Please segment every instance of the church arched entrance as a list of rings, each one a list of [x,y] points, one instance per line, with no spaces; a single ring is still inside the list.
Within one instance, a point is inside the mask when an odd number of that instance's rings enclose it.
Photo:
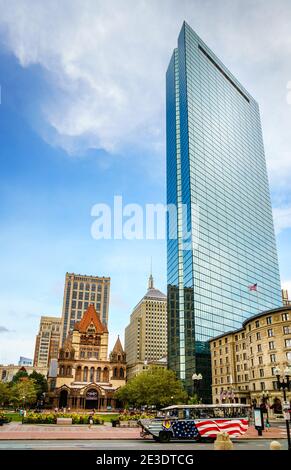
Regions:
[[[68,391],[66,390],[62,390],[60,393],[59,404],[59,408],[62,408],[67,406],[68,398]]]
[[[98,409],[98,391],[95,389],[89,389],[86,393],[85,408],[88,409]]]

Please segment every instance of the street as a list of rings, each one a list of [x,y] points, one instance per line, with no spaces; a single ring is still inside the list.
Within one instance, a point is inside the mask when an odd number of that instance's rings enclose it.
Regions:
[[[187,441],[172,442],[169,444],[163,444],[157,443],[152,440],[142,440],[138,439],[126,440],[122,439],[118,440],[51,440],[0,440],[0,451],[3,450],[145,450],[149,451],[162,450],[168,451],[183,450],[214,450],[213,444],[194,443]],[[234,450],[268,450],[270,445],[271,439],[257,439],[253,440],[246,440],[234,441]],[[283,450],[287,450],[287,439],[279,439]]]

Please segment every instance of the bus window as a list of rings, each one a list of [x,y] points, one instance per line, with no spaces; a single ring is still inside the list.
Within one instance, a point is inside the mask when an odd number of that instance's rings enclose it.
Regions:
[[[183,409],[179,409],[178,412],[178,419],[184,419],[184,410]]]
[[[190,409],[186,408],[185,411],[185,419],[190,419]]]

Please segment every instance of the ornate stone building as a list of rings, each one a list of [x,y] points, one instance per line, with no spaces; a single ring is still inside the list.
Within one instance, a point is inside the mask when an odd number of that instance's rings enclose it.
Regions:
[[[211,339],[210,343],[212,367],[212,387],[213,403],[227,402],[267,404],[276,412],[280,412],[282,399],[282,391],[277,390],[277,384],[275,368],[279,367],[282,372],[291,362],[291,307],[286,305],[280,308],[269,310],[251,317],[244,321],[241,329],[229,332]],[[291,399],[291,392],[287,392],[288,399]]]
[[[116,408],[114,393],[119,387],[125,385],[126,375],[126,356],[123,350],[119,336],[108,359],[108,327],[102,323],[92,303],[88,308],[80,322],[76,323],[72,332],[68,335],[64,344],[59,351],[58,366],[58,373],[56,379],[50,378],[50,402],[55,407],[69,407],[73,409],[90,409],[103,410]]]

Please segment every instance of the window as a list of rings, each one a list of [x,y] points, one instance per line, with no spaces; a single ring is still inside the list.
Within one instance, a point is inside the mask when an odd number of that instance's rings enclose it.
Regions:
[[[256,338],[257,340],[261,340],[261,336],[260,332],[257,332],[256,334]]]
[[[249,336],[249,343],[252,343],[252,336]]]
[[[260,382],[260,384],[261,390],[265,390],[265,382]]]
[[[291,347],[291,339],[285,339],[285,347]]]
[[[239,340],[238,339],[238,337],[239,336],[235,335],[235,341]]]
[[[269,329],[267,330],[268,332],[268,337],[273,337],[274,336],[273,331],[273,329]]]
[[[270,341],[269,344],[269,349],[271,350],[275,349],[275,345],[274,341]]]
[[[276,369],[276,367],[272,367],[271,370],[271,375],[276,375],[275,371]]]
[[[287,361],[290,362],[291,362],[291,352],[287,352],[286,355]]]
[[[261,356],[259,356],[258,359],[259,364],[262,364],[263,362],[263,357]]]
[[[260,375],[260,377],[264,377],[264,369],[260,369],[259,371]]]
[[[282,321],[288,321],[289,319],[289,313],[283,313],[282,316]]]
[[[271,354],[270,357],[270,362],[272,363],[276,362],[276,355],[275,354]]]
[[[216,342],[214,342],[213,345],[213,347],[216,347]]]
[[[286,334],[291,334],[291,327],[288,326],[284,326],[283,329],[283,333]]]
[[[257,350],[258,352],[262,352],[262,349],[261,344],[258,344],[257,346]]]
[[[225,338],[225,343],[227,343],[228,342],[228,338]]]
[[[257,390],[256,389],[256,385],[257,384],[253,383],[253,391]]]
[[[255,323],[256,328],[258,328],[260,325],[260,323],[258,319]]]
[[[266,323],[268,324],[272,324],[272,317],[270,316],[266,318]]]

